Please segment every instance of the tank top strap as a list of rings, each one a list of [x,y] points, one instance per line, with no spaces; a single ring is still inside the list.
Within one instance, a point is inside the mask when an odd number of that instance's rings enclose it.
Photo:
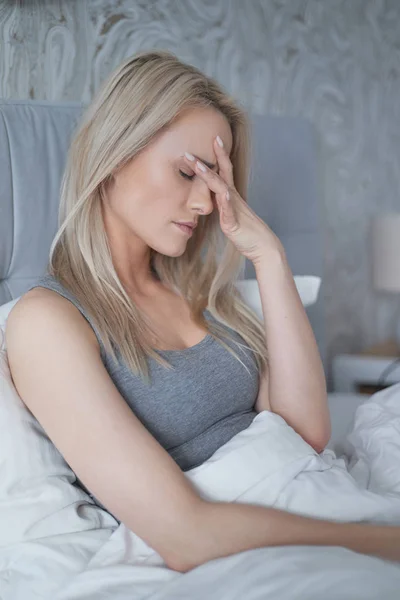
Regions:
[[[28,291],[36,287],[43,287],[56,292],[71,302],[75,306],[90,325],[95,334],[100,347],[101,357],[104,363],[107,354],[103,343],[97,328],[85,309],[73,294],[60,283],[55,277],[47,273],[26,290]]]

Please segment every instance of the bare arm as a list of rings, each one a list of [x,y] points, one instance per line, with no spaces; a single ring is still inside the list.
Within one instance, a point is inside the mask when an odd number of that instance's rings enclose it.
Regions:
[[[97,341],[90,327],[74,306],[53,293],[51,297],[26,296],[14,307],[7,322],[6,337],[9,362],[14,382],[21,397],[80,479],[107,508],[161,555],[170,568],[183,572],[210,560],[257,547],[294,544],[340,545],[359,551],[397,559],[400,545],[399,528],[369,525],[333,523],[299,516],[275,509],[245,504],[206,502],[199,496],[176,463],[139,421],[119,393],[102,364]]]
[[[339,546],[364,554],[368,554],[395,561],[400,561],[400,527],[394,526],[357,523],[344,523],[305,517],[277,509],[249,504],[231,503],[216,503],[208,502],[203,504],[202,513],[198,515],[199,526],[197,544],[192,550],[192,554],[185,557],[184,563],[178,563],[176,569],[185,572],[207,561],[251,549],[272,546],[300,545]]]
[[[179,467],[134,414],[114,385],[101,360],[98,343],[91,328],[72,303],[50,291],[42,292],[22,298],[12,310],[7,322],[6,335],[8,358],[14,383],[21,397],[75,473],[104,506],[160,554],[167,564],[177,562],[176,556],[186,555],[194,533],[191,528],[193,514],[201,500]]]
[[[331,436],[331,425],[327,397],[325,375],[323,366],[314,334],[301,300],[284,250],[280,244],[274,255],[266,249],[264,257],[254,264],[261,300],[266,340],[269,351],[268,372],[265,377],[269,382],[264,386],[269,389],[258,396],[255,409],[259,412],[265,409],[271,410],[280,415],[319,453],[324,449]]]

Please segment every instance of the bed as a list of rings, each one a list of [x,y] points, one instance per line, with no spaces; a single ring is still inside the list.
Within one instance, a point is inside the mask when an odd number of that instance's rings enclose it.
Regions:
[[[97,528],[86,526],[72,536],[66,547],[58,535],[32,540],[0,540],[0,599],[7,600],[46,598],[93,600],[97,598],[127,598],[161,600],[185,598],[305,599],[323,598],[400,598],[400,567],[391,562],[351,552],[343,548],[301,547],[261,548],[216,560],[184,574],[170,572],[156,564],[132,565],[126,545],[107,546],[109,554],[102,554],[105,543],[116,530],[115,524],[96,514]],[[59,185],[71,134],[84,106],[80,103],[25,100],[0,100],[0,306],[19,298],[45,271],[50,245],[57,227]],[[318,175],[320,171],[318,141],[312,124],[303,118],[252,115],[253,135],[253,157],[249,191],[249,203],[277,234],[285,248],[294,275],[313,275],[321,277],[322,282],[317,301],[306,309],[327,373],[326,342],[324,327],[323,214]],[[328,447],[339,456],[347,450],[346,436],[353,424],[357,408],[366,403],[363,395],[329,393],[329,400],[332,422],[332,436]],[[82,540],[86,544],[79,563],[71,548]],[[255,278],[253,266],[246,261],[243,279]],[[0,442],[0,465],[10,460]],[[87,524],[94,523],[86,513],[81,509]]]

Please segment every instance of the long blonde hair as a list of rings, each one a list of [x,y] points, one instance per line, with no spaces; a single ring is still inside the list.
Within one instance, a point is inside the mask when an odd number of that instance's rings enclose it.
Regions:
[[[86,109],[72,138],[60,190],[59,228],[51,245],[48,272],[73,294],[92,319],[107,351],[117,362],[116,348],[130,369],[149,383],[148,356],[168,368],[173,367],[151,347],[148,336],[151,327],[138,307],[129,296],[115,271],[100,209],[106,186],[115,171],[129,161],[149,144],[154,136],[173,122],[184,109],[199,107],[213,107],[222,113],[230,123],[233,139],[231,155],[235,187],[246,202],[250,157],[250,126],[246,114],[216,82],[191,65],[183,63],[169,51],[154,50],[141,52],[127,59],[110,74]],[[194,322],[205,329],[243,364],[240,358],[222,339],[226,338],[243,347],[219,323],[207,322],[203,314],[205,307],[221,323],[239,333],[254,353],[259,372],[263,373],[267,363],[267,350],[263,323],[245,303],[235,284],[246,260],[220,230],[218,211],[213,211],[210,215],[200,216],[198,224],[181,257],[169,257],[150,249],[151,267],[164,285],[175,290],[187,300]]]

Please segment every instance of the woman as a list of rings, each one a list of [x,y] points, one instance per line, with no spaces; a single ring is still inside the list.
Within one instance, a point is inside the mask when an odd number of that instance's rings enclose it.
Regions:
[[[182,473],[202,463],[238,432],[248,427],[258,412],[269,409],[278,413],[319,452],[329,440],[330,428],[323,371],[317,347],[279,239],[245,202],[249,160],[248,123],[244,113],[214,81],[166,51],[142,52],[124,62],[103,85],[86,112],[72,142],[61,187],[60,226],[52,245],[48,273],[15,305],[7,321],[6,339],[11,372],[18,392],[97,503],[105,507],[160,554],[168,566],[182,572],[214,558],[262,546],[293,544],[337,545],[393,559],[400,559],[400,528],[360,524],[338,523],[308,518],[271,508],[242,504],[205,502]],[[254,264],[261,293],[265,325],[245,306],[234,284],[246,257]],[[192,230],[182,227],[181,222],[190,222]]]

